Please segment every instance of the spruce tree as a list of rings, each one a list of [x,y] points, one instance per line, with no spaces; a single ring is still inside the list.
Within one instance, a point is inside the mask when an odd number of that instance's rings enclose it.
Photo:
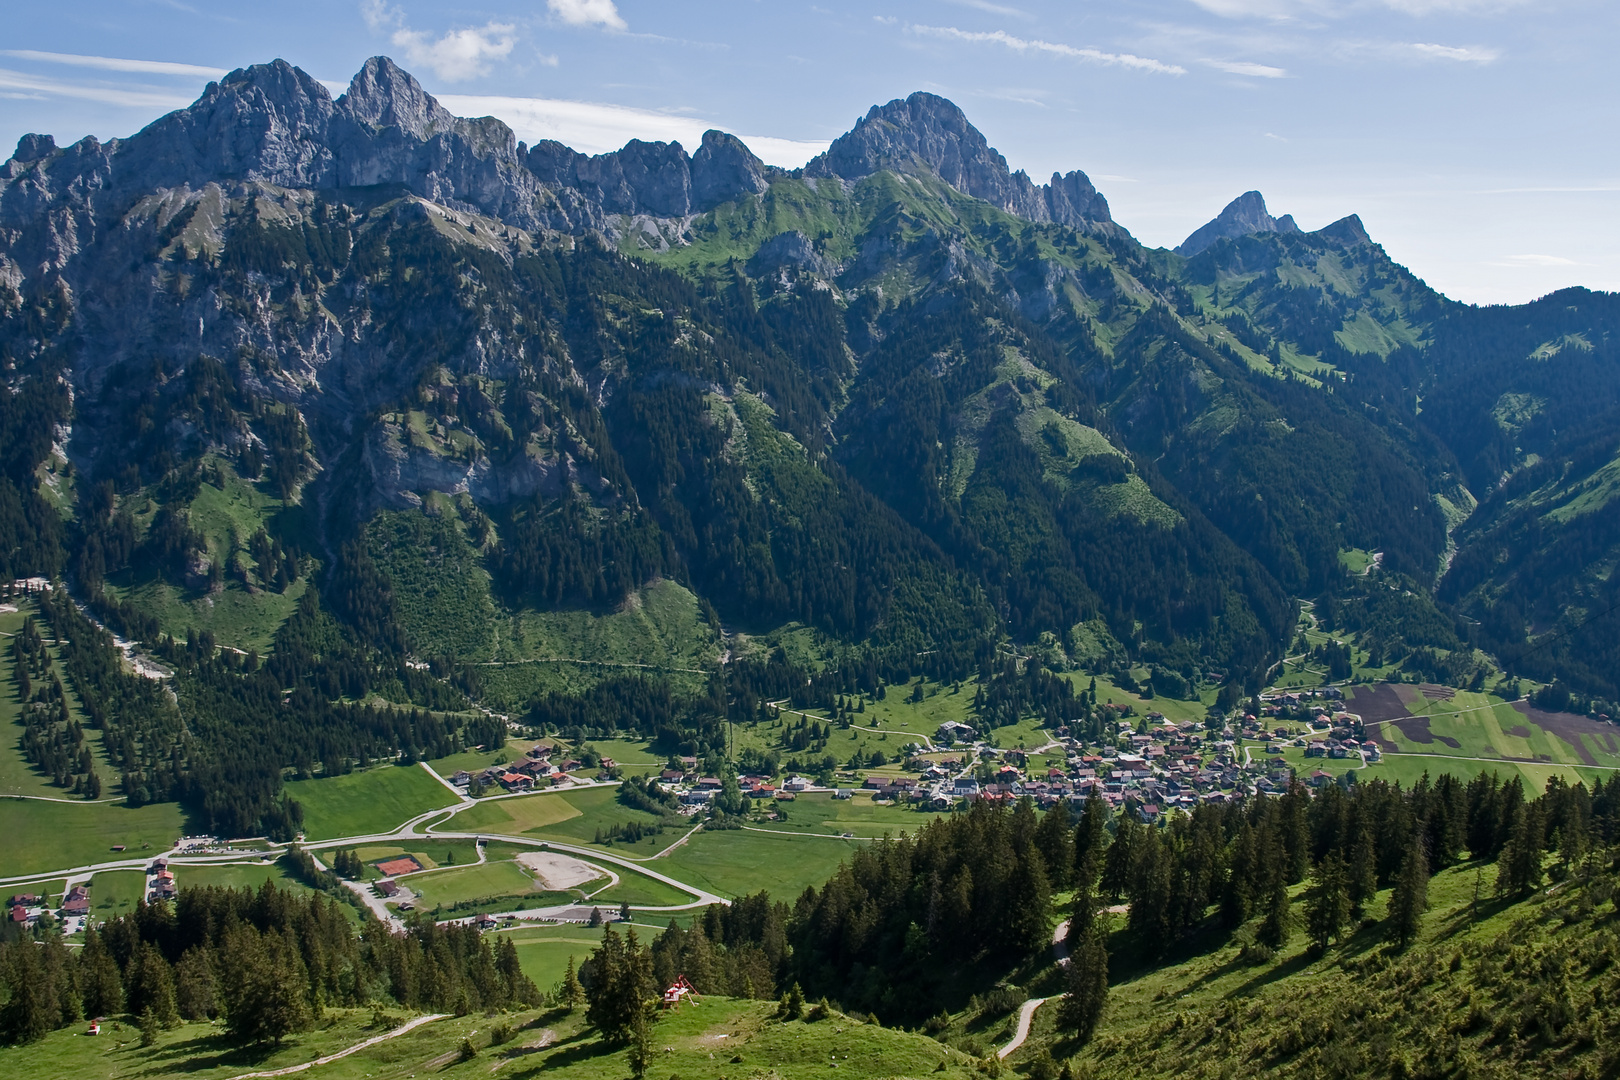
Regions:
[[[1060,1005],[1058,1022],[1061,1029],[1072,1034],[1077,1041],[1083,1044],[1091,1038],[1105,1012],[1108,990],[1108,972],[1109,958],[1106,946],[1106,924],[1095,921],[1080,938],[1070,956],[1065,976],[1065,993]]]
[[[577,976],[573,956],[569,955],[561,992],[562,1001],[568,1008],[573,1009],[586,1002],[586,993]]]
[[[1280,874],[1274,875],[1268,898],[1265,916],[1256,933],[1257,940],[1273,950],[1279,950],[1286,945],[1292,929],[1291,900],[1284,877]]]
[[[1427,859],[1420,839],[1415,839],[1402,863],[1390,901],[1387,919],[1391,934],[1402,948],[1414,941],[1421,928],[1421,916],[1428,908],[1427,890],[1429,878]]]
[[[1540,886],[1542,879],[1542,821],[1539,809],[1533,804],[1519,809],[1508,839],[1499,856],[1496,892],[1498,896],[1516,896],[1528,893]]]
[[[653,1060],[653,1048],[651,1036],[652,1023],[646,1008],[641,1008],[633,1014],[630,1022],[629,1043],[627,1054],[629,1067],[634,1080],[642,1080]]]
[[[1360,918],[1366,906],[1375,896],[1378,890],[1376,855],[1370,828],[1364,823],[1359,830],[1351,851],[1347,872],[1347,893],[1351,906],[1351,917]]]
[[[1314,892],[1307,906],[1307,926],[1317,953],[1328,949],[1330,939],[1339,938],[1351,912],[1347,885],[1348,877],[1344,862],[1338,851],[1333,849],[1317,867]]]

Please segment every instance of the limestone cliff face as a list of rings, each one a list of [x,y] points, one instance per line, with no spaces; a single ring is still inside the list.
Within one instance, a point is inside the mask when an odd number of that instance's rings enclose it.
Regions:
[[[953,103],[937,95],[919,92],[874,108],[805,168],[805,176],[856,180],[882,170],[932,172],[962,192],[1031,221],[1052,222],[1079,228],[1113,225],[1107,202],[1081,171],[1054,175],[1047,185],[1036,185],[1023,171],[1011,172],[1006,161]]]

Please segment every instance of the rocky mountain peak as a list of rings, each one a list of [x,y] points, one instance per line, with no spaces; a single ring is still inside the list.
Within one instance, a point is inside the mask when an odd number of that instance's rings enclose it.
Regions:
[[[1222,239],[1233,238],[1258,233],[1289,233],[1300,231],[1290,214],[1276,219],[1270,215],[1260,192],[1252,190],[1242,194],[1227,205],[1217,217],[1193,232],[1175,251],[1179,254],[1190,257],[1196,255]]]
[[[457,119],[420,86],[417,80],[386,56],[376,56],[365,62],[338,103],[355,119],[374,127],[396,127],[417,139],[427,139],[437,132],[452,129]]]
[[[1373,243],[1358,215],[1351,214],[1334,222],[1318,231],[1315,235],[1323,236],[1351,246]]]
[[[926,172],[937,176],[958,190],[1028,220],[1085,227],[1111,223],[1108,206],[1084,173],[1055,174],[1048,185],[1036,185],[1023,171],[1011,172],[1004,156],[995,150],[952,101],[921,91],[873,108],[850,131],[833,142],[826,152],[805,165],[805,176],[857,180],[886,169],[904,173]]]
[[[28,133],[20,138],[12,159],[22,164],[31,163],[47,157],[56,151],[57,147],[53,136],[46,134]]]

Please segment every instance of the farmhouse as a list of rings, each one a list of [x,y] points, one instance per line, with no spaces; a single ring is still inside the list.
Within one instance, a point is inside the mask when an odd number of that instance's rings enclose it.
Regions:
[[[379,872],[386,877],[395,877],[416,872],[422,869],[420,864],[413,856],[402,856],[375,864]]]

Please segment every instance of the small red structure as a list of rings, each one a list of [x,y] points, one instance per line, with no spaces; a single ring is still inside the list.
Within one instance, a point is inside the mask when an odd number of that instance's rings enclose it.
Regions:
[[[664,993],[661,1006],[665,1009],[676,1009],[684,1002],[689,1000],[695,1003],[698,999],[697,993],[683,973]]]

